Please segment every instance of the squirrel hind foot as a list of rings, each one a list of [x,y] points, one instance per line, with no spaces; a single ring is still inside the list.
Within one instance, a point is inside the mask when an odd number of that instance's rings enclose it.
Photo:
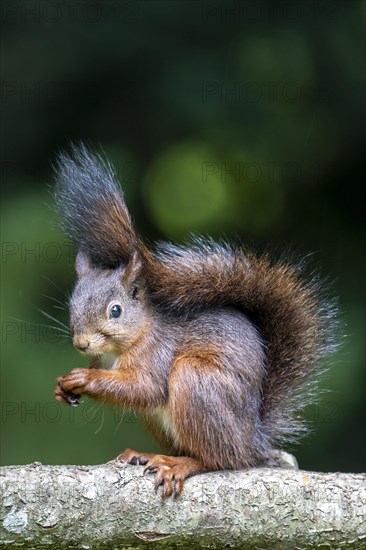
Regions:
[[[178,457],[152,453],[140,452],[134,449],[128,448],[117,456],[115,460],[122,461],[132,465],[145,465],[144,473],[156,473],[155,486],[156,490],[160,485],[163,485],[163,499],[172,495],[177,496],[182,492],[184,481],[186,478],[207,470],[199,460],[188,457]]]
[[[125,462],[131,465],[146,465],[152,458],[157,455],[154,453],[150,453],[140,452],[134,449],[127,448],[117,456],[114,460]]]
[[[181,457],[162,455],[155,455],[146,465],[144,469],[144,473],[156,473],[155,482],[155,486],[156,490],[160,485],[163,485],[163,498],[166,498],[172,495],[176,497],[182,492],[185,478],[207,471],[207,470],[199,460],[185,456]]]

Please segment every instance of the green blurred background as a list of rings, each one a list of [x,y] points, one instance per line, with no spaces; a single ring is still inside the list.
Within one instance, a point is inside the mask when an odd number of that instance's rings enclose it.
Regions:
[[[72,251],[57,225],[48,188],[52,187],[52,164],[58,151],[81,138],[97,150],[103,149],[116,167],[138,229],[148,240],[167,239],[182,241],[190,231],[241,240],[258,251],[270,249],[275,256],[288,249],[301,256],[311,254],[309,264],[332,282],[332,293],[339,296],[344,344],[332,361],[322,387],[329,389],[319,405],[306,411],[315,431],[295,452],[303,468],[331,471],[365,471],[364,236],[364,205],[360,186],[364,165],[364,15],[361,2],[347,1],[264,2],[260,1],[101,1],[51,2],[29,0],[2,2],[2,198],[1,401],[2,405],[1,464],[19,464],[38,460],[45,463],[100,463],[110,459],[127,446],[153,450],[158,448],[134,415],[85,400],[78,408],[63,407],[52,400],[56,377],[86,363],[66,339],[43,325],[56,325],[38,313],[39,308],[67,323],[67,314],[54,299],[65,305],[74,280]]]

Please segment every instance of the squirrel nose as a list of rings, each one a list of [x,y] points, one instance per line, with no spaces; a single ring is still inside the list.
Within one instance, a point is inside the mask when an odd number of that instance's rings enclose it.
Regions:
[[[74,336],[73,342],[74,346],[79,350],[81,351],[85,351],[89,346],[89,342],[86,340],[75,337]]]

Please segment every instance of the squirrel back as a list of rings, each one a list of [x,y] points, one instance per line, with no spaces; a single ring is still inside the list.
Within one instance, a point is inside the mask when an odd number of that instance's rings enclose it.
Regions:
[[[322,371],[324,357],[335,349],[335,308],[333,302],[323,298],[322,286],[315,278],[303,283],[301,269],[283,262],[272,262],[267,255],[260,257],[242,247],[216,243],[209,239],[195,238],[186,246],[175,246],[169,243],[161,244],[154,250],[150,250],[136,234],[114,171],[110,164],[101,157],[90,153],[82,144],[73,150],[72,156],[60,154],[57,170],[58,185],[56,195],[58,207],[62,214],[66,232],[89,256],[96,267],[112,269],[129,262],[137,256],[140,263],[145,287],[155,308],[163,315],[184,318],[193,313],[225,307],[236,308],[248,317],[260,333],[265,349],[265,375],[261,390],[261,430],[271,444],[287,442],[295,439],[304,432],[305,425],[296,413],[313,400],[317,375]]]

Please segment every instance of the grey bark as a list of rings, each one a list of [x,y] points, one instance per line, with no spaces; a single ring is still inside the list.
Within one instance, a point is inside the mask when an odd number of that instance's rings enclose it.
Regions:
[[[264,468],[247,471],[217,472],[203,474],[187,479],[181,497],[162,500],[161,489],[154,491],[154,475],[143,475],[143,467],[123,464],[113,461],[105,465],[89,466],[46,466],[36,463],[24,466],[1,467],[0,548],[54,549],[69,548],[91,549],[168,548],[193,548],[284,549],[366,549],[366,476],[361,474],[322,473]]]

